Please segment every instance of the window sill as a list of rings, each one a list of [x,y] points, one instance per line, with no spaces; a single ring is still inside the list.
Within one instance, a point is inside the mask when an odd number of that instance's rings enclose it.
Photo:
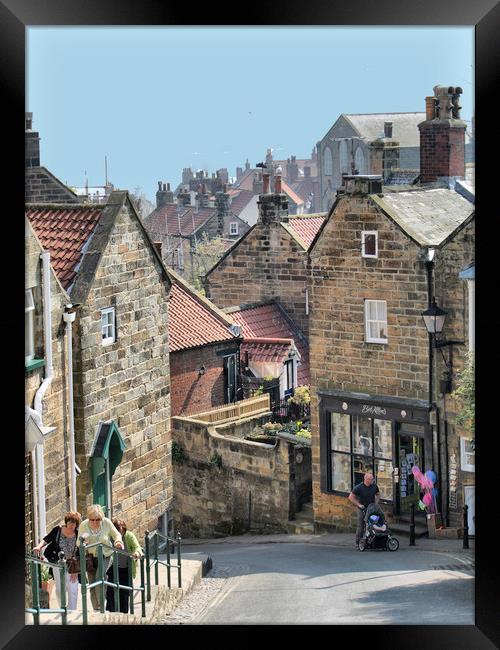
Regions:
[[[27,372],[31,372],[35,370],[44,366],[45,364],[45,359],[34,359],[30,361],[25,363],[25,371]]]

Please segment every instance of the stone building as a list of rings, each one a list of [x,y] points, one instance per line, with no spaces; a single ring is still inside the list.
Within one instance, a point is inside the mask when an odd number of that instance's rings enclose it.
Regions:
[[[50,252],[52,266],[62,286],[69,296],[76,314],[72,327],[74,415],[74,433],[77,463],[81,472],[76,481],[78,511],[85,513],[87,506],[94,502],[101,503],[109,515],[125,517],[131,530],[142,531],[162,526],[172,499],[172,489],[167,299],[170,288],[170,279],[126,192],[114,191],[105,205],[54,204],[27,204],[27,216],[43,248]],[[54,523],[62,516],[65,505],[60,502],[57,513]]]
[[[214,200],[215,205],[211,205],[210,195],[205,186],[201,186],[196,196],[196,204],[192,207],[189,191],[180,192],[176,201],[169,185],[159,182],[159,188],[156,196],[157,208],[142,220],[153,241],[161,242],[163,259],[168,266],[176,271],[195,287],[199,285],[200,279],[216,262],[225,251],[251,227],[233,211],[231,196],[226,188],[215,195]]]
[[[169,337],[171,393],[171,408],[172,416],[183,416],[208,411],[213,407],[235,402],[239,396],[240,338],[239,329],[227,315],[186,283],[181,277],[169,268],[169,274],[172,284],[169,300]]]
[[[43,249],[30,224],[26,220],[25,235],[25,492],[25,542],[27,553],[31,550],[70,507],[72,502],[71,483],[70,445],[68,415],[67,337],[63,320],[66,304],[70,302],[69,296],[61,285],[50,264],[50,255]]]
[[[454,107],[451,112],[443,108],[439,114],[429,112],[418,126],[427,145],[420,147],[420,170],[427,183],[409,187],[382,186],[382,176],[347,176],[327,218],[309,250],[311,403],[314,518],[317,528],[352,529],[355,515],[347,497],[354,484],[361,482],[363,471],[373,471],[387,512],[394,519],[408,514],[411,504],[417,505],[420,495],[411,470],[414,464],[424,471],[432,469],[438,477],[437,508],[446,526],[460,527],[465,485],[473,483],[470,448],[463,443],[472,436],[455,425],[457,405],[450,392],[456,387],[457,372],[463,367],[471,307],[460,274],[474,259],[474,203],[454,189],[456,178],[465,178],[465,125],[455,107],[458,93],[435,88],[435,99]],[[422,315],[435,301],[449,314],[442,337],[429,338]],[[457,469],[460,453],[469,455],[462,474]]]
[[[259,220],[223,256],[220,260],[205,276],[204,285],[208,297],[221,308],[250,303],[256,304],[274,300],[279,302],[306,337],[308,332],[308,305],[306,259],[308,248],[324,219],[325,214],[305,215],[289,218],[287,196],[281,192],[280,177],[275,177],[274,193],[269,191],[269,173],[264,173],[265,186],[259,198]]]
[[[322,139],[317,143],[320,204],[319,210],[329,210],[335,201],[335,194],[342,184],[342,174],[380,174],[385,180],[394,169],[417,177],[420,169],[420,138],[418,125],[426,118],[426,112],[410,112],[405,113],[361,114],[341,114]],[[465,134],[466,162],[472,161],[474,156],[472,143],[468,134]]]

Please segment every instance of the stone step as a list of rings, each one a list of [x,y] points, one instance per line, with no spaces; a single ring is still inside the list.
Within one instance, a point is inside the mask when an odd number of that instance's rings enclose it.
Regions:
[[[313,515],[313,506],[312,502],[307,502],[309,503],[305,503],[302,505],[300,513],[302,514],[306,514],[311,516],[312,519]]]
[[[299,522],[295,521],[289,521],[287,525],[287,530],[289,534],[314,534],[314,524],[311,522]]]

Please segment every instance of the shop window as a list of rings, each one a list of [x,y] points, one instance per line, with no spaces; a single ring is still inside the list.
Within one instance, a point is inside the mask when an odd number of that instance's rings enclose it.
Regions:
[[[369,472],[373,473],[381,495],[381,499],[388,501],[393,501],[393,462],[392,421],[338,413],[329,413],[329,419],[328,452],[330,459],[329,489],[338,492],[349,493],[356,484],[362,482],[364,473]]]
[[[461,467],[462,471],[471,472],[475,472],[475,451],[473,447],[473,441],[469,439],[465,438],[460,438],[461,458]]]
[[[378,235],[377,231],[363,231],[361,235],[362,245],[362,258],[378,258]]]
[[[387,343],[387,305],[386,301],[376,300],[365,300],[365,340],[369,343]]]

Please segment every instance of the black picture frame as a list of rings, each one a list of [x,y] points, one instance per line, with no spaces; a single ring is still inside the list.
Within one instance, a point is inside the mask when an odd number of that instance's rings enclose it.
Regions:
[[[304,25],[474,25],[476,38],[475,102],[478,119],[476,126],[476,192],[480,218],[477,222],[478,243],[476,311],[491,303],[491,282],[496,276],[495,257],[489,232],[497,232],[498,206],[485,207],[495,190],[497,166],[486,165],[488,151],[498,143],[498,110],[494,91],[498,83],[498,42],[500,7],[495,0],[435,0],[423,3],[410,0],[345,3],[326,3],[315,0],[306,3],[290,0],[285,4],[244,4],[244,21],[236,21],[234,3],[203,4],[195,9],[186,3],[168,4],[162,0],[145,3],[132,0],[88,0],[78,2],[67,0],[4,0],[0,5],[0,22],[2,33],[0,40],[0,79],[4,100],[3,144],[9,135],[13,144],[2,151],[8,163],[4,175],[4,255],[11,253],[4,290],[12,293],[7,314],[1,320],[4,345],[13,357],[3,370],[14,373],[15,381],[9,381],[9,396],[4,413],[10,416],[15,403],[15,426],[4,425],[4,467],[11,464],[15,472],[13,481],[4,481],[4,503],[10,518],[3,523],[3,588],[1,595],[0,640],[4,648],[85,648],[116,643],[116,628],[111,626],[24,626],[24,564],[22,468],[22,426],[24,375],[16,349],[21,349],[22,327],[12,327],[14,313],[21,313],[22,286],[23,235],[20,215],[24,209],[24,185],[22,153],[24,135],[25,27],[37,25]],[[398,648],[486,649],[500,646],[497,539],[492,529],[499,484],[485,456],[496,440],[498,427],[492,416],[497,397],[496,383],[488,378],[488,369],[498,357],[493,332],[497,331],[498,315],[477,319],[476,370],[477,395],[476,512],[476,626],[420,626],[415,612],[415,626],[370,626],[361,632],[349,626],[338,626],[329,641],[338,643],[337,630],[347,628],[351,643],[362,638],[371,645]],[[127,633],[128,643],[172,640],[173,629],[150,626],[130,627],[119,630]],[[184,643],[197,628],[182,627]]]

